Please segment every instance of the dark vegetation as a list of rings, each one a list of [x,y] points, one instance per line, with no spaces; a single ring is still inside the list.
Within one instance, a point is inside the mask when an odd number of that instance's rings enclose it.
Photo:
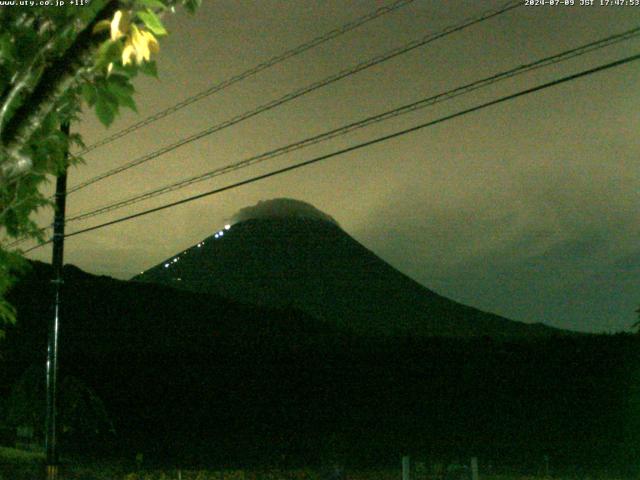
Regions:
[[[175,290],[164,286],[121,281],[89,275],[73,267],[66,267],[64,320],[60,332],[61,377],[73,376],[103,402],[116,431],[63,433],[64,450],[96,457],[120,456],[130,458],[141,451],[146,461],[168,465],[246,466],[277,463],[289,467],[338,461],[354,466],[395,465],[402,453],[444,461],[476,455],[497,465],[537,466],[546,454],[554,465],[580,465],[583,469],[634,466],[640,443],[640,351],[637,338],[629,335],[594,335],[496,339],[489,336],[466,338],[365,337],[333,328],[293,309],[270,309],[243,305],[211,295]],[[0,350],[0,397],[5,399],[4,422],[12,390],[32,364],[45,361],[46,324],[50,315],[50,267],[36,262],[28,275],[12,290],[11,299],[18,307],[18,324],[10,328]]]

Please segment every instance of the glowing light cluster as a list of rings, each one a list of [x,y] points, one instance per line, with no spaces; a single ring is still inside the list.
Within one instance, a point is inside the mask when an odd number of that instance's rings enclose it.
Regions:
[[[184,250],[178,257],[176,257],[164,264],[164,268],[170,268],[171,264],[175,263],[179,260],[180,256],[188,254],[189,252],[188,250]],[[226,231],[230,230],[231,226],[230,224],[225,224],[223,229],[215,233],[214,237],[217,239],[222,237]],[[196,245],[197,248],[200,248],[204,246],[206,241],[204,240]],[[140,272],[143,273],[145,272]]]

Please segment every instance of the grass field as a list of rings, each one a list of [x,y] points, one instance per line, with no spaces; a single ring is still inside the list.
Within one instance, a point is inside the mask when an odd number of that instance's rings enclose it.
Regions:
[[[59,480],[211,480],[248,479],[264,480],[321,479],[315,472],[302,470],[296,471],[276,471],[264,472],[197,470],[152,470],[128,471],[108,466],[102,467],[63,466],[60,471]],[[41,464],[35,465],[0,465],[0,480],[38,480],[42,478],[44,469]],[[480,474],[480,480],[576,480],[581,479],[592,480],[623,480],[619,477],[591,476],[575,476],[551,477],[510,474]],[[345,480],[401,480],[402,476],[400,471],[382,470],[363,472],[348,472]],[[439,480],[444,477],[430,476],[424,476],[423,480]]]
[[[27,463],[40,462],[44,460],[44,454],[39,452],[33,452],[25,450],[21,450],[13,448],[5,447],[0,447],[0,462],[5,463]]]
[[[139,468],[111,463],[78,464],[64,461],[60,469],[59,480],[326,480],[315,468],[289,470],[275,469],[221,470],[167,469],[163,470]],[[39,480],[44,478],[44,454],[37,452],[33,452],[4,447],[0,447],[0,480]],[[623,478],[607,475],[582,475],[544,476],[509,474],[493,474],[480,471],[480,480],[618,480]],[[402,480],[402,473],[400,467],[396,469],[360,469],[346,472],[346,480]],[[426,472],[412,476],[412,480],[464,480],[460,477],[450,478],[443,474],[437,475]]]

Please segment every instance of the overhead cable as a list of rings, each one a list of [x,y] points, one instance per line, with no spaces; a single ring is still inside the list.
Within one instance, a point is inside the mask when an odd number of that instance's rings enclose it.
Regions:
[[[415,0],[399,0],[356,19],[300,45],[275,56],[241,73],[224,80],[177,103],[94,143],[85,147],[74,155],[80,156],[108,144],[137,130],[151,124],[203,99],[276,65],[359,27],[375,19],[406,6]]]
[[[490,76],[439,94],[422,99],[385,112],[340,127],[255,156],[217,168],[208,172],[194,176],[139,194],[84,212],[68,217],[67,222],[79,221],[135,204],[148,199],[184,188],[197,183],[263,162],[270,159],[335,138],[365,127],[446,101],[510,78],[571,59],[620,42],[629,40],[640,36],[640,26],[636,28],[617,34],[526,64]]]
[[[295,170],[325,160],[393,139],[474,112],[548,88],[572,81],[589,75],[623,65],[640,59],[640,53],[625,58],[573,74],[487,102],[478,105],[446,116],[386,135],[355,145],[313,158],[303,162],[276,170],[241,181],[156,207],[66,234],[65,237],[71,237],[110,226],[144,216],[226,191]],[[51,242],[51,239],[24,251],[25,254]]]
[[[520,0],[513,0],[498,9],[491,10],[440,31],[410,42],[385,53],[374,57],[361,63],[294,91],[251,110],[238,115],[230,119],[182,139],[148,154],[144,155],[125,164],[93,177],[69,189],[68,195],[85,188],[90,185],[140,165],[202,138],[237,124],[323,87],[394,58],[439,39],[477,24],[524,5]]]

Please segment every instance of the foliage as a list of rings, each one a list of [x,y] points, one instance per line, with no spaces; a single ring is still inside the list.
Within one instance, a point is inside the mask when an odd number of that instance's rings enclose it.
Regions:
[[[0,447],[0,462],[5,463],[18,463],[41,462],[44,458],[43,452],[35,452],[6,447]]]
[[[71,145],[82,145],[82,140],[78,135],[62,133],[61,126],[77,120],[82,106],[94,111],[101,122],[107,126],[113,122],[122,106],[136,111],[132,80],[139,72],[156,76],[156,67],[151,55],[159,51],[158,38],[167,34],[161,18],[168,12],[174,12],[178,3],[193,13],[202,0],[93,0],[84,6],[59,8],[42,6],[17,7],[0,9],[0,236],[0,324],[15,321],[15,313],[4,297],[19,270],[24,264],[20,250],[12,250],[12,241],[17,238],[42,239],[42,232],[30,218],[36,210],[52,203],[37,190],[50,176],[59,174],[69,165],[81,163],[81,159],[66,153]]]
[[[60,384],[59,415],[62,439],[91,440],[111,434],[114,430],[110,419],[101,399],[87,386],[80,380],[72,376],[65,376]],[[13,427],[28,426],[33,427],[36,439],[41,439],[44,435],[43,428],[44,424],[46,392],[44,382],[44,370],[41,365],[34,365],[27,370],[13,387],[7,402],[5,417],[7,425]]]

